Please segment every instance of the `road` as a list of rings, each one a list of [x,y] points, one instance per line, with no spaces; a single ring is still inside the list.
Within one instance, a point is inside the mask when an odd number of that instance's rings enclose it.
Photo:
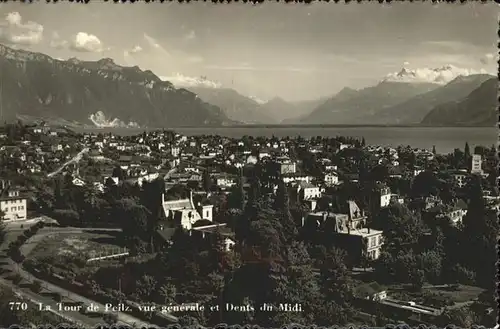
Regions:
[[[53,172],[48,174],[47,177],[49,177],[49,178],[56,175],[60,172],[68,165],[72,163],[77,163],[80,161],[84,154],[88,152],[89,150],[89,148],[85,148],[81,151],[71,159],[66,162],[59,168]]]
[[[165,174],[164,179],[164,180],[168,180],[172,174],[176,172],[177,170],[177,168],[175,167],[171,169]]]
[[[35,293],[26,288],[13,288],[14,292],[18,299],[12,302],[22,302],[27,300],[30,301],[29,306],[34,308],[40,310],[39,306],[40,304],[44,305],[44,311],[49,311],[46,307],[50,307],[50,311],[55,314],[69,322],[83,326],[95,326],[104,322],[101,317],[91,317],[81,314],[78,312],[60,312],[56,301],[51,296]],[[12,288],[13,284],[5,279],[0,278],[0,285]]]

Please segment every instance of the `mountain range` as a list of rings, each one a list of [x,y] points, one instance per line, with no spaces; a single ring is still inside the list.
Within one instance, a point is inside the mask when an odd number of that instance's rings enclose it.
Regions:
[[[163,81],[151,71],[144,71],[137,67],[123,67],[115,64],[113,60],[108,58],[93,62],[81,61],[74,58],[66,61],[57,60],[43,54],[13,49],[0,44],[0,60],[1,114],[2,120],[13,120],[19,117],[54,118],[76,123],[93,124],[90,118],[97,113],[121,122],[131,122],[135,125],[155,127],[202,126],[216,126],[234,124],[220,108],[202,101],[197,95],[185,89],[177,89],[169,82]]]
[[[491,76],[486,74],[476,74],[478,75],[460,76],[454,79],[445,85],[426,93],[415,96],[401,103],[386,109],[378,111],[377,115],[371,117],[370,121],[374,123],[391,124],[416,124],[421,122],[427,114],[436,107],[446,103],[459,100],[465,95],[480,87],[482,83],[491,78]]]
[[[424,117],[422,121],[423,125],[437,126],[441,125],[456,126],[467,125],[493,127],[497,124],[498,118],[498,79],[496,77],[485,80],[477,89],[475,89],[464,98],[457,101],[451,101],[437,106]]]
[[[81,61],[75,58],[64,61],[39,53],[13,49],[0,44],[0,120],[7,121],[23,118],[65,121],[65,123],[99,126],[143,127],[220,126],[247,124],[376,124],[466,125],[493,126],[497,121],[497,80],[492,76],[450,66],[434,69],[403,70],[388,75],[376,85],[357,90],[346,87],[332,97],[296,102],[287,101],[277,97],[265,102],[251,96],[246,96],[231,88],[222,88],[220,84],[206,84],[177,89],[172,83],[136,66],[124,67],[107,58],[96,61]]]
[[[336,95],[319,106],[299,123],[312,124],[328,123],[333,124],[356,124],[371,123],[370,118],[377,115],[378,112],[396,105],[413,97],[434,90],[440,86],[432,83],[416,83],[396,82],[382,81],[376,85],[356,91],[349,88],[345,88]]]
[[[376,85],[357,91],[349,88],[345,88],[307,115],[293,123],[300,124],[370,124],[391,125],[398,124],[413,125],[417,124],[430,125],[471,125],[488,126],[495,125],[497,121],[497,90],[496,79],[492,75],[484,74],[456,75],[450,82],[443,79],[454,75],[444,74],[446,70],[455,69],[452,65],[438,69],[423,71],[435,79],[430,82],[422,82],[421,76],[410,70],[403,70],[397,74],[391,75]],[[452,116],[445,116],[444,113],[455,114]],[[487,96],[489,99],[480,99]]]
[[[218,88],[202,86],[185,87],[191,91],[197,94],[201,99],[222,109],[227,116],[232,120],[247,124],[276,124],[285,123],[288,121],[293,121],[297,118],[309,113],[315,108],[324,102],[327,99],[321,99],[292,102],[286,101],[281,98],[277,97],[265,102],[256,100],[255,97],[246,96],[231,88]]]

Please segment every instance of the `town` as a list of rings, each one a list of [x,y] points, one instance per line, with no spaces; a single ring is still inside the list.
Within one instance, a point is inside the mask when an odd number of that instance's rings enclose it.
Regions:
[[[25,323],[26,311],[9,309],[9,302],[30,302],[30,324],[64,321],[84,325],[95,325],[101,322],[155,326],[171,324],[213,326],[222,323],[277,327],[285,324],[348,325],[420,324],[469,327],[475,324],[494,326],[496,322],[495,281],[499,205],[497,149],[493,146],[465,146],[448,155],[404,145],[397,147],[370,145],[362,138],[335,137],[293,138],[246,136],[238,139],[219,136],[185,136],[169,130],[150,131],[131,136],[93,131],[78,133],[63,126],[49,126],[42,122],[29,125],[18,122],[0,127],[1,229],[1,286],[11,289],[1,293],[0,323]],[[57,305],[73,305],[74,311],[60,312]],[[50,306],[51,313],[37,310],[41,304]],[[101,305],[90,312],[84,306]],[[284,311],[282,305],[301,311]]]

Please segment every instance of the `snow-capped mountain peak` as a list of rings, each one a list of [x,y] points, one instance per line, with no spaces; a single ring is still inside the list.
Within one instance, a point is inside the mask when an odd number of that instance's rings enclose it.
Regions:
[[[216,89],[222,87],[221,83],[207,79],[208,78],[203,76],[199,77],[191,77],[183,75],[179,73],[177,73],[171,76],[161,76],[160,79],[164,81],[168,81],[172,83],[175,87],[180,88],[199,87],[212,88]]]
[[[256,96],[248,96],[249,98],[253,100],[259,104],[264,104],[268,102],[267,100],[264,100]]]
[[[391,82],[420,83],[426,83],[445,84],[460,76],[467,76],[475,74],[485,74],[486,70],[477,70],[461,68],[449,64],[436,68],[423,68],[411,69],[407,67],[403,67],[399,72],[394,72],[387,75],[382,81]]]

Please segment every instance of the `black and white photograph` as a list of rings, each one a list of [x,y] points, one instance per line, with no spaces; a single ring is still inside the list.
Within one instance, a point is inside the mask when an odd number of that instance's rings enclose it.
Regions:
[[[0,327],[37,328],[62,324],[75,328],[165,328],[170,325],[199,329],[245,325],[266,328],[425,326],[443,328],[447,326],[497,328],[497,242],[499,238],[500,195],[498,181],[498,50],[499,8],[497,3],[366,2],[354,3],[213,3],[207,2],[121,3],[92,0],[88,3],[0,2]]]

